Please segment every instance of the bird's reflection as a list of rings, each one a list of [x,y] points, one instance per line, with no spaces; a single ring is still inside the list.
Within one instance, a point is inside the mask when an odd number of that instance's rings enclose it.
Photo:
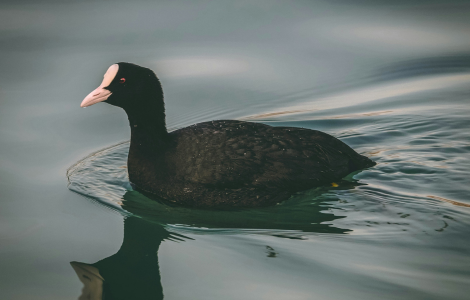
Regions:
[[[303,239],[303,235],[310,233],[320,233],[343,234],[350,230],[334,227],[329,222],[342,217],[326,211],[325,202],[317,198],[325,192],[324,190],[312,190],[281,206],[256,209],[231,211],[221,211],[199,210],[167,206],[150,199],[135,191],[127,191],[123,198],[123,208],[134,215],[124,220],[124,238],[121,248],[116,254],[92,264],[77,262],[70,262],[84,287],[79,300],[146,299],[163,299],[163,294],[157,253],[160,245],[164,240],[183,240],[191,238],[172,232],[167,231],[162,224],[186,224],[199,228],[210,229],[207,234],[213,234],[222,229],[230,229],[232,233],[241,234],[247,230],[251,233],[256,232],[282,238],[297,239]],[[350,189],[360,184],[354,182],[350,183],[345,182],[338,189]],[[277,253],[268,245],[268,257],[276,257]],[[331,200],[339,201],[335,197]]]
[[[153,299],[151,300],[163,299],[163,291],[161,281],[157,252],[162,241],[168,239],[180,239],[184,237],[169,233],[162,225],[144,220],[136,217],[130,217],[124,220],[124,239],[121,247],[117,253],[93,264],[87,264],[79,262],[70,262],[80,280],[84,285],[82,293],[78,300],[86,299],[97,300],[132,299]]]

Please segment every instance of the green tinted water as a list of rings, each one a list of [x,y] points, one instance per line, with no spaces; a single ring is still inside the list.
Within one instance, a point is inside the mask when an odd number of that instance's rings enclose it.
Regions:
[[[43,2],[1,3],[0,58],[1,71],[0,148],[0,299],[75,299],[86,296],[96,299],[200,299],[466,299],[469,292],[470,243],[467,238],[470,221],[470,111],[469,6],[463,1],[405,2],[369,1],[305,2],[194,2],[182,4],[161,2],[72,3]],[[168,126],[173,129],[208,120],[232,118],[261,122],[276,126],[297,126],[321,130],[334,135],[378,163],[375,167],[351,175],[336,187],[323,187],[300,193],[275,207],[232,211],[206,211],[164,206],[132,190],[127,180],[125,168],[129,131],[125,113],[104,103],[85,110],[78,108],[82,98],[98,85],[106,68],[117,61],[131,61],[154,69],[164,85]]]

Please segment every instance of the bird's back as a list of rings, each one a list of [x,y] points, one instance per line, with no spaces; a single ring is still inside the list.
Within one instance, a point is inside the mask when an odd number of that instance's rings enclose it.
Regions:
[[[172,132],[173,146],[170,150],[174,169],[174,175],[177,180],[223,188],[260,187],[276,187],[292,191],[297,191],[324,184],[345,176],[353,171],[374,165],[369,159],[358,154],[348,146],[330,135],[310,129],[287,127],[274,127],[258,123],[227,120],[216,121],[201,123]]]

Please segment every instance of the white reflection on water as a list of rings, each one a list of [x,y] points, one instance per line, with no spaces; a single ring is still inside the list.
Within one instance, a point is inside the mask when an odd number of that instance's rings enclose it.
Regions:
[[[166,59],[155,62],[155,65],[158,69],[159,74],[168,77],[186,77],[209,76],[226,75],[246,72],[250,67],[248,62],[239,59],[204,57],[180,57],[182,58]]]
[[[266,113],[248,116],[243,119],[248,120],[257,120],[272,119],[276,117],[311,112],[320,109],[328,109],[342,107],[346,105],[351,106],[372,101],[415,93],[441,89],[470,82],[470,73],[465,74],[436,76],[428,78],[402,81],[389,83],[348,92],[313,100],[308,103],[299,104],[277,109]]]
[[[470,47],[470,31],[465,32],[459,31],[437,29],[435,30],[428,28],[419,28],[408,26],[390,26],[375,24],[364,24],[366,25],[344,26],[333,28],[332,32],[337,34],[340,37],[346,38],[351,37],[355,39],[359,42],[367,42],[369,46],[396,47],[400,47],[421,48],[425,50],[430,48],[445,49],[449,49],[449,44],[453,47],[459,46]]]

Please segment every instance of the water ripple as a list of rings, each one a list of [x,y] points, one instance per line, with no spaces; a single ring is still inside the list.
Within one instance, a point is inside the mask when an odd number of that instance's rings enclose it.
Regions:
[[[438,110],[422,101],[429,90],[436,88],[443,94],[447,87],[470,81],[470,74],[461,74],[421,79],[404,83],[392,83],[383,89],[374,87],[362,92],[353,91],[327,99],[336,99],[336,104],[328,103],[328,109],[309,109],[306,105],[254,115],[245,119],[261,121],[274,125],[293,126],[324,130],[338,137],[360,152],[373,158],[379,164],[372,169],[350,175],[341,184],[299,193],[280,205],[269,208],[221,212],[169,207],[151,200],[133,190],[128,182],[126,164],[128,143],[124,142],[90,155],[69,169],[68,174],[70,189],[124,213],[146,218],[180,231],[190,231],[196,234],[257,234],[293,238],[304,238],[312,234],[341,233],[386,238],[405,233],[422,234],[436,234],[451,230],[459,230],[460,226],[456,219],[468,224],[470,201],[467,196],[469,192],[468,169],[470,162],[468,135],[470,124],[466,118],[470,110],[463,111],[460,98],[442,99]],[[383,101],[381,97],[390,97],[389,102],[396,100],[395,108],[370,111],[364,108],[364,101]],[[193,114],[190,122],[202,121],[209,115],[222,113],[219,109]],[[359,98],[360,94],[370,96],[347,108],[341,106],[340,99]],[[315,102],[320,108],[326,100]],[[397,89],[401,92],[388,93]],[[295,120],[290,120],[293,115],[297,116]]]

